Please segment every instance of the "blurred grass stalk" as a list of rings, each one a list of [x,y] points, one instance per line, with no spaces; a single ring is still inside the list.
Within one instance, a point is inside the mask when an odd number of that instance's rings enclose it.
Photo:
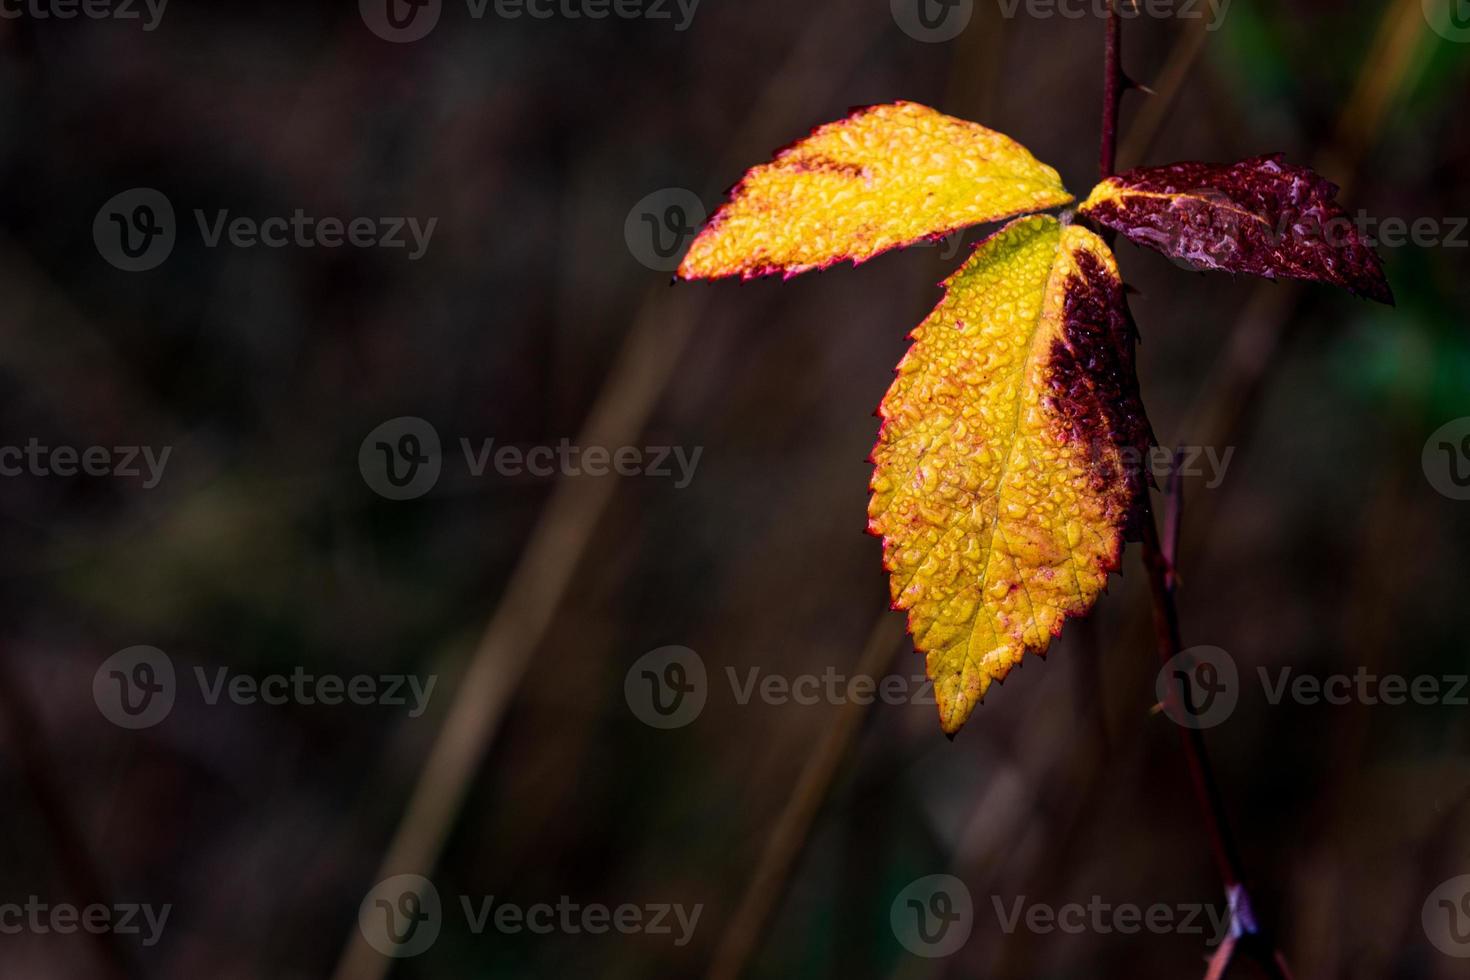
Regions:
[[[438,862],[476,772],[492,744],[506,710],[569,587],[572,577],[616,488],[613,477],[563,481],[558,484],[463,675],[445,721],[432,746],[375,881],[403,872],[429,876]],[[649,290],[578,439],[581,445],[628,445],[636,440],[661,397],[710,294],[697,288],[671,289],[663,283]],[[830,0],[793,44],[781,70],[774,74],[732,141],[723,167],[746,156],[746,144],[772,130],[798,129],[814,104],[861,61],[874,37],[834,29],[843,2]],[[338,980],[382,980],[394,963],[367,945],[354,923],[333,976]],[[878,18],[856,19],[865,28],[880,23]]]

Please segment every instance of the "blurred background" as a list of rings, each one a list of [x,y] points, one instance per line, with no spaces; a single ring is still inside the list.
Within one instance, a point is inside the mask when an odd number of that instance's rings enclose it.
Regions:
[[[744,169],[853,106],[909,98],[1013,135],[1084,196],[1096,176],[1103,22],[1093,4],[936,0],[472,3],[165,5],[27,0],[0,9],[0,575],[0,973],[7,977],[1203,977],[1224,899],[1173,722],[1159,711],[1147,584],[1135,547],[1094,612],[995,690],[953,742],[943,738],[864,521],[875,408],[938,283],[986,231],[787,281],[668,285],[680,247]],[[1344,208],[1423,230],[1379,245],[1398,304],[1383,308],[1335,291],[1186,272],[1155,253],[1118,246],[1141,334],[1140,385],[1161,445],[1189,449],[1178,563],[1184,643],[1223,649],[1239,673],[1226,716],[1205,733],[1262,919],[1301,978],[1461,978],[1469,945],[1470,734],[1465,705],[1470,493],[1470,128],[1465,127],[1470,17],[1463,0],[1181,2],[1125,22],[1124,67],[1155,92],[1124,99],[1120,166],[1283,153],[1341,183]],[[1286,676],[1394,675],[1441,680],[1440,697],[1399,705],[1270,694]],[[1130,929],[1117,910],[1156,907],[1174,924]],[[861,705],[861,679],[890,677],[889,696]]]

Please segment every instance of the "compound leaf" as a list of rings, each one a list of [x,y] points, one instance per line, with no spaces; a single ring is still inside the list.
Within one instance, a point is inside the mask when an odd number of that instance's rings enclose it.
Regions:
[[[908,101],[857,109],[849,118],[817,128],[811,135],[778,153],[773,162],[750,169],[692,244],[677,273],[683,279],[795,274],[850,258],[855,265],[887,250],[943,235],[967,226],[1072,202],[1056,171],[1035,159],[1023,146],[1000,133]]]
[[[1087,612],[1119,564],[1125,534],[1138,515],[1145,490],[1142,462],[1153,440],[1137,391],[1133,331],[1114,257],[1099,236],[1046,215],[1015,220],[984,242],[948,281],[940,305],[910,334],[913,341],[879,410],[882,428],[874,452],[868,530],[881,536],[894,606],[908,611],[908,624],[934,682],[942,728],[951,734],[963,724],[992,681],[1001,681],[1029,650],[1042,655],[1067,618]]]
[[[1109,178],[1096,186],[1078,211],[1144,245],[1198,268],[1324,282],[1390,305],[1394,301],[1378,257],[1335,201],[1338,187],[1312,170],[1287,163],[1277,153],[1225,165],[1190,162],[1131,170]]]

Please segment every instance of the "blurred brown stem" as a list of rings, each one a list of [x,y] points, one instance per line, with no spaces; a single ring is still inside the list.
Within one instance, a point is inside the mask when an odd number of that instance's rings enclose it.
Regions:
[[[103,877],[55,774],[63,770],[47,750],[42,724],[17,676],[11,673],[4,657],[0,655],[0,714],[6,721],[6,734],[53,844],[66,885],[77,904],[84,908],[108,905]],[[137,976],[138,972],[119,942],[116,930],[88,930],[97,954],[92,964],[96,976],[110,980],[123,980]]]
[[[425,761],[374,880],[402,873],[430,875],[438,864],[467,797],[472,781],[488,754],[508,708],[570,588],[572,578],[611,499],[614,487],[610,478],[561,481],[543,511],[457,686],[458,690]],[[628,445],[646,423],[672,376],[706,301],[702,294],[652,287],[606,377],[577,443],[586,446]],[[832,0],[795,41],[782,68],[768,79],[763,95],[731,142],[732,152],[741,150],[753,136],[782,127],[793,106],[819,100],[823,82],[814,74],[819,70],[836,77],[839,65],[857,65],[867,45],[866,35],[834,33],[830,15],[843,5]],[[396,961],[376,952],[353,926],[333,975],[338,980],[383,980]],[[804,92],[804,100],[790,100],[789,92]]]
[[[708,975],[710,980],[735,980],[742,974],[775,910],[817,817],[860,730],[867,708],[863,700],[849,699],[825,728],[813,753],[807,758],[797,783],[766,840],[766,844],[738,908],[725,931]],[[872,628],[854,676],[882,677],[897,649],[907,649],[903,618],[885,610]]]

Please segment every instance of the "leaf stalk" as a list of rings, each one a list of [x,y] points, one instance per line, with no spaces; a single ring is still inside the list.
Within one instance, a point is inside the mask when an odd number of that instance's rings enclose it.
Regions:
[[[1255,915],[1239,851],[1229,824],[1226,807],[1200,729],[1178,724],[1181,743],[1217,870],[1224,884],[1230,912],[1230,931],[1211,961],[1206,980],[1222,980],[1235,958],[1244,954],[1257,962],[1271,980],[1292,980],[1284,958],[1261,931]],[[1169,490],[1165,519],[1167,544],[1162,544],[1151,506],[1142,520],[1143,557],[1149,578],[1157,651],[1162,663],[1168,663],[1183,649],[1175,592],[1177,584],[1176,563],[1183,504],[1183,490],[1176,465]],[[1121,65],[1122,50],[1121,19],[1116,0],[1108,7],[1104,44],[1104,81],[1098,169],[1103,180],[1115,173],[1118,119],[1123,93],[1130,85]],[[1104,234],[1110,245],[1114,235]]]

